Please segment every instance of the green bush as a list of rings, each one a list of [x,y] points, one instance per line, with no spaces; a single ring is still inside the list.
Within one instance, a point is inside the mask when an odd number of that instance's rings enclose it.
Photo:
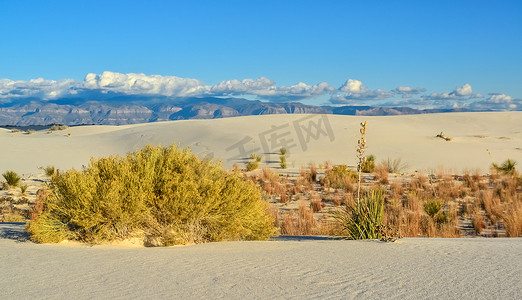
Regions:
[[[2,174],[8,185],[14,187],[18,186],[21,180],[21,178],[16,172],[12,171],[7,171]]]
[[[426,201],[423,206],[425,212],[432,218],[440,212],[442,207],[443,203],[440,199],[434,198],[433,198]]]
[[[26,184],[21,184],[23,185],[20,185],[21,192],[24,196],[26,194],[28,187],[28,185]]]
[[[51,177],[55,175],[56,171],[56,170],[54,166],[49,166],[45,167],[41,167],[41,169],[45,171],[46,176]]]
[[[281,169],[286,169],[287,167],[286,156],[284,155],[280,155],[280,165]]]
[[[353,181],[357,180],[358,175],[353,169],[349,169],[347,165],[336,165],[331,169],[326,171],[326,175],[323,180],[325,184],[331,187],[336,188],[349,189],[349,185],[351,185]]]
[[[361,200],[359,204],[349,204],[339,211],[334,212],[332,216],[338,221],[348,236],[353,239],[382,239],[381,230],[383,223],[384,202],[383,191],[377,190],[372,190]]]
[[[370,173],[374,171],[375,167],[375,156],[373,155],[369,155],[364,161],[361,166],[361,171],[366,173]]]
[[[505,160],[500,166],[498,164],[494,163],[492,164],[492,168],[501,173],[506,174],[512,175],[515,174],[516,170],[515,167],[517,163],[516,161],[509,159]]]
[[[246,166],[247,171],[250,171],[258,169],[260,163],[262,158],[260,155],[255,154],[251,154],[250,157],[251,161],[248,162]]]
[[[66,239],[76,240],[89,243],[97,243],[141,235],[149,246],[165,246],[177,244],[198,243],[211,241],[268,239],[275,231],[272,217],[266,213],[268,205],[262,198],[259,188],[252,182],[244,180],[241,174],[228,172],[209,160],[201,160],[188,149],[179,149],[175,146],[167,147],[146,146],[142,150],[127,154],[125,157],[113,156],[107,158],[91,159],[89,166],[82,171],[72,170],[56,174],[51,180],[51,192],[44,202],[43,209],[27,228],[35,242],[56,242]]]

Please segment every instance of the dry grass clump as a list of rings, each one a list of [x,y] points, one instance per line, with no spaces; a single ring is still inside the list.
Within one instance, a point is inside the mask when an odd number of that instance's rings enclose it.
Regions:
[[[321,211],[324,206],[324,203],[322,203],[322,199],[321,198],[317,193],[313,192],[312,193],[310,197],[310,206],[312,210],[314,213],[317,212]]]
[[[281,224],[281,234],[294,235],[310,235],[315,233],[317,228],[317,222],[314,217],[313,211],[307,207],[304,201],[300,201],[299,206],[297,212],[294,210],[290,210],[285,214],[283,216],[283,220]]]
[[[487,228],[487,224],[484,219],[484,218],[481,213],[477,212],[476,212],[472,215],[471,219],[474,230],[475,228],[476,233],[480,235],[481,234],[483,230]]]
[[[382,161],[380,165],[387,169],[388,172],[396,174],[401,173],[408,167],[405,163],[404,164],[400,158],[396,159],[392,159],[388,158],[384,161]]]
[[[494,224],[502,217],[502,210],[503,210],[501,205],[500,198],[496,195],[490,189],[486,191],[481,191],[479,195],[479,202],[483,210],[485,210],[487,216]]]
[[[175,146],[167,147],[146,146],[142,150],[127,154],[125,157],[113,156],[106,158],[92,159],[90,164],[82,171],[72,170],[58,174],[51,179],[51,191],[45,199],[40,212],[36,211],[28,230],[31,234],[31,239],[37,242],[58,242],[65,239],[76,240],[89,243],[96,243],[132,237],[137,234],[143,235],[146,244],[150,246],[165,246],[177,244],[198,243],[210,241],[268,239],[275,231],[272,217],[267,214],[268,204],[262,200],[260,190],[253,182],[244,180],[240,173],[227,172],[209,160],[201,160],[188,149],[179,149]]]
[[[388,184],[389,182],[389,172],[387,167],[381,164],[380,164],[376,166],[374,170],[375,174],[375,180],[379,181],[379,183],[384,184]]]
[[[507,205],[506,212],[503,216],[502,219],[505,225],[506,231],[507,236],[512,237],[522,237],[522,199],[519,197],[518,199]]]

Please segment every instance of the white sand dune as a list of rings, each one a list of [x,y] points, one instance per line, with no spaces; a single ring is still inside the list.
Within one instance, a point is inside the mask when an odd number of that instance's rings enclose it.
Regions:
[[[328,160],[336,164],[356,165],[355,153],[360,121],[368,121],[367,153],[376,155],[377,161],[387,159],[400,159],[409,166],[408,171],[417,170],[427,172],[443,167],[459,174],[465,169],[474,170],[478,168],[484,173],[488,172],[492,162],[501,162],[508,158],[522,162],[522,112],[489,112],[485,113],[459,113],[374,117],[327,115],[267,115],[208,120],[190,120],[119,126],[81,126],[51,133],[42,131],[31,134],[13,133],[5,129],[0,129],[0,172],[11,170],[25,174],[39,173],[37,167],[51,165],[61,169],[78,168],[88,163],[91,156],[99,157],[114,154],[121,154],[138,149],[147,144],[169,145],[175,143],[184,147],[189,146],[201,156],[211,155],[222,160],[227,168],[238,162],[241,166],[252,151],[264,155],[262,166],[278,167],[278,151],[283,145],[289,150],[288,167],[297,169],[310,162],[320,163]],[[454,139],[448,142],[434,136],[441,132]]]
[[[391,244],[372,241],[306,240],[256,242],[230,242],[166,248],[123,248],[119,246],[85,246],[41,245],[29,242],[21,224],[0,223],[1,299],[171,298],[175,299],[214,298],[237,299],[453,299],[522,299],[522,239],[428,239],[406,238]],[[38,166],[53,165],[61,169],[78,168],[89,163],[89,158],[124,153],[152,144],[189,146],[201,156],[210,155],[222,159],[226,166],[242,163],[251,151],[265,156],[263,164],[278,167],[277,152],[283,145],[289,150],[288,165],[297,168],[312,161],[318,163],[326,161],[355,165],[355,153],[360,121],[368,121],[367,153],[376,155],[378,159],[400,159],[409,166],[409,171],[418,170],[428,172],[442,166],[455,172],[479,168],[486,173],[492,162],[501,162],[508,158],[522,162],[522,112],[500,112],[496,113],[466,113],[379,117],[363,117],[323,115],[272,115],[210,120],[192,120],[121,126],[81,126],[51,133],[43,131],[30,134],[14,133],[0,128],[0,171],[13,170],[28,176],[39,173]],[[434,136],[442,131],[453,140],[448,142]]]
[[[0,289],[3,299],[127,299],[131,298],[160,299],[346,299],[521,299],[522,292],[522,238],[505,239],[434,239],[406,238],[397,243],[385,243],[372,241],[321,240],[213,243],[189,246],[160,248],[71,247],[34,244],[25,240],[22,224],[0,224],[0,256],[2,274]]]

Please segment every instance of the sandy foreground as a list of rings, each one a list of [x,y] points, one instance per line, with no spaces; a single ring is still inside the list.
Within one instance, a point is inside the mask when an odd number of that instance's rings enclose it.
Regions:
[[[194,152],[203,157],[208,156],[221,159],[226,167],[231,167],[235,162],[242,167],[251,152],[264,156],[261,167],[268,166],[278,168],[278,150],[284,146],[288,151],[288,168],[298,169],[309,162],[322,163],[328,160],[335,164],[357,165],[355,154],[361,121],[368,121],[367,154],[375,154],[378,161],[388,159],[401,159],[408,167],[405,171],[416,171],[429,172],[441,167],[460,173],[465,169],[472,171],[478,168],[484,173],[488,172],[492,162],[500,163],[508,158],[522,162],[522,112],[488,112],[484,113],[458,113],[370,117],[331,115],[268,115],[206,120],[189,120],[118,126],[80,126],[50,133],[46,130],[28,134],[0,128],[0,172],[12,170],[27,176],[41,172],[37,167],[52,165],[60,169],[79,168],[88,164],[91,156],[95,157],[126,153],[140,148],[147,144],[169,145],[174,143],[184,147],[191,147]],[[436,137],[440,132],[453,139],[448,142]]]
[[[504,239],[435,239],[405,238],[396,243],[386,243],[374,241],[321,240],[317,239],[256,242],[228,242],[164,248],[124,248],[112,246],[87,246],[69,247],[57,245],[42,245],[29,242],[23,231],[23,225],[3,222],[0,226],[0,256],[2,275],[0,282],[2,299],[109,299],[143,298],[148,299],[199,299],[203,298],[250,299],[521,299],[522,292],[522,238]]]

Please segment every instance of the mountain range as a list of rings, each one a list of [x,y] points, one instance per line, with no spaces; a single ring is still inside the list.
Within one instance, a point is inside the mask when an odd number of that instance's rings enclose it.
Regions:
[[[121,125],[173,120],[196,119],[207,119],[254,115],[277,114],[329,114],[352,115],[396,115],[463,111],[451,109],[441,109],[423,110],[406,107],[339,106],[341,107],[307,105],[297,102],[276,103],[238,98],[219,98],[215,97],[195,98],[145,97],[126,95],[101,100],[61,99],[45,101],[30,99],[0,104],[0,126],[44,126],[56,124],[72,125]]]

